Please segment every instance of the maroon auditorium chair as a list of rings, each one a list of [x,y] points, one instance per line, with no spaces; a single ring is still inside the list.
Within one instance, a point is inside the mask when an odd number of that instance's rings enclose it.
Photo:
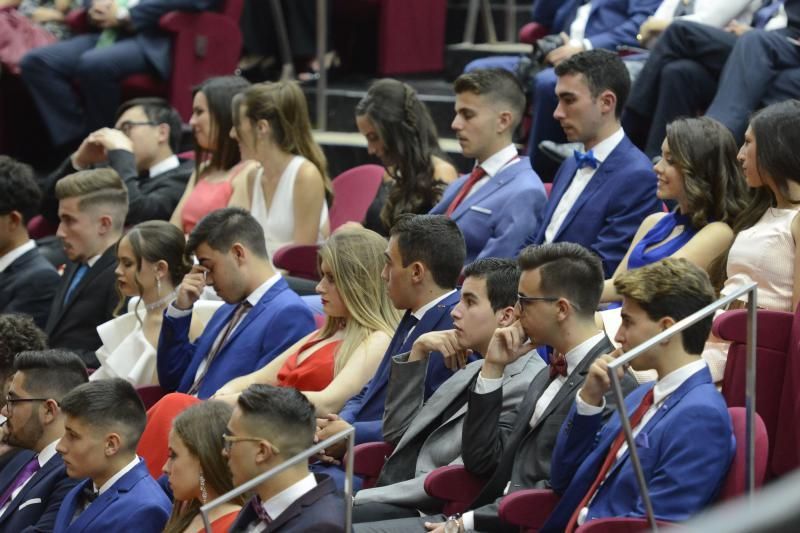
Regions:
[[[385,442],[370,442],[355,446],[353,450],[354,474],[362,477],[362,488],[365,489],[374,487],[380,474],[382,468],[386,460],[393,452],[394,446]]]

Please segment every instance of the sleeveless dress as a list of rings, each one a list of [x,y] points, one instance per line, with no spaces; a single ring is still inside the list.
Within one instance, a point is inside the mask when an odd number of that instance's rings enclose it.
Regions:
[[[307,159],[301,156],[293,156],[280,178],[269,207],[266,205],[261,181],[263,169],[259,170],[254,181],[252,197],[251,213],[264,229],[267,250],[271,258],[275,251],[284,246],[293,242],[294,234],[294,216],[293,195],[296,178],[300,167]],[[318,242],[324,241],[322,230],[328,220],[328,205],[323,201],[322,210],[319,217],[319,225]]]
[[[188,235],[202,218],[210,212],[227,207],[233,192],[232,182],[246,164],[247,160],[238,164],[228,171],[228,179],[216,182],[211,182],[206,179],[199,180],[190,194],[182,209],[181,220],[184,233]]]

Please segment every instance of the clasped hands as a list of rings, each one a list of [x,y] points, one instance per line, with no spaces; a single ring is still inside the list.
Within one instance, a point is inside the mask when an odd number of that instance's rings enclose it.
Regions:
[[[108,161],[108,152],[114,150],[124,150],[129,152],[133,152],[133,145],[131,139],[121,131],[113,128],[101,128],[86,137],[72,157],[73,166],[77,168],[86,168],[90,166]]]

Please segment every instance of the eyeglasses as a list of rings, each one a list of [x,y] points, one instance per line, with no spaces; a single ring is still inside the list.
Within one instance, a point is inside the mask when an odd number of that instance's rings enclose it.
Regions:
[[[237,436],[231,435],[227,433],[222,433],[223,444],[223,448],[226,453],[230,452],[232,445],[237,442],[249,441],[254,442],[265,442],[269,445],[271,449],[274,454],[279,454],[280,450],[271,443],[265,439],[257,437]]]
[[[121,131],[127,136],[130,132],[135,126],[146,126],[144,125],[153,126],[157,126],[158,123],[151,121],[126,121],[122,123],[116,128]]]
[[[525,305],[531,303],[538,301],[554,302],[563,298],[561,297],[531,297],[522,295],[518,293],[517,298],[517,303],[520,307],[521,311],[525,309]],[[579,307],[575,304],[573,302],[569,301],[570,306],[579,311]]]
[[[7,395],[5,399],[8,413],[11,415],[14,409],[14,404],[22,402],[45,401],[51,400],[51,398],[14,398],[8,396]],[[57,406],[58,404],[57,400],[56,402]]]

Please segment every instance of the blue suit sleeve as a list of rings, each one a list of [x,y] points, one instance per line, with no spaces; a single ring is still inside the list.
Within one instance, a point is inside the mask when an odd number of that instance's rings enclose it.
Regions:
[[[586,458],[594,449],[598,441],[597,434],[603,423],[603,413],[591,416],[582,416],[577,414],[574,403],[558,434],[551,461],[550,485],[556,493],[563,493],[573,478],[576,472]]]
[[[476,259],[492,257],[503,258],[515,258],[520,248],[524,246],[528,237],[537,233],[543,215],[546,196],[543,188],[519,190],[510,197],[494,222],[492,235],[485,245]]]
[[[653,14],[661,3],[661,0],[631,0],[628,5],[628,18],[621,23],[616,25],[611,30],[593,36],[588,38],[594,48],[602,48],[614,51],[618,45],[639,46],[636,36],[643,21]]]
[[[160,331],[157,354],[157,371],[160,386],[170,392],[178,390],[183,377],[195,354],[196,344],[191,343],[188,336],[191,323],[191,316],[176,318],[170,317],[165,314]],[[202,339],[208,332],[208,327],[198,339]]]
[[[339,418],[340,418],[349,424],[352,424],[361,408],[361,406],[364,402],[364,396],[367,392],[371,380],[362,387],[360,392],[348,400],[347,401],[339,412]]]
[[[52,492],[48,496],[47,501],[47,505],[37,522],[34,524],[21,530],[24,533],[37,533],[55,530],[56,519],[64,499],[69,492],[78,484],[79,480],[74,480],[66,476],[54,485]]]
[[[379,442],[383,441],[382,428],[382,420],[372,420],[374,421],[355,422],[353,425],[355,429],[355,445],[371,442]]]
[[[130,10],[130,16],[132,28],[137,32],[157,30],[161,16],[172,11],[203,11],[216,8],[220,0],[143,0]]]
[[[532,21],[551,29],[551,31],[556,31],[557,29],[553,28],[556,16],[556,15],[561,8],[567,4],[576,2],[573,0],[567,0],[567,3],[562,0],[536,0],[531,7],[531,17]]]

